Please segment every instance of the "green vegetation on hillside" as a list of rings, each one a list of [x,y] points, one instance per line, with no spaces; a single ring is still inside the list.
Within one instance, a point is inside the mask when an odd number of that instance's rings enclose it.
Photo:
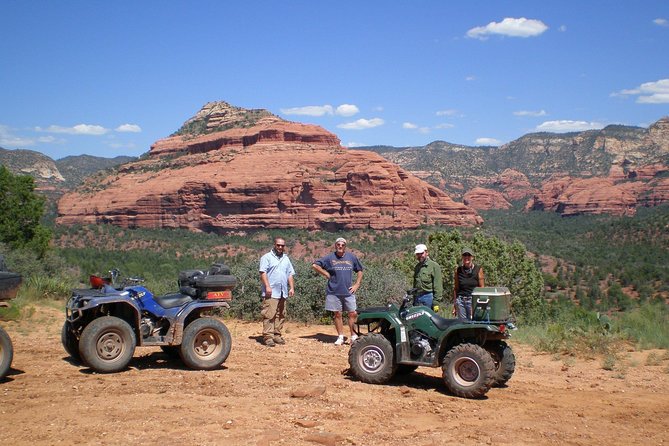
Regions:
[[[641,209],[635,218],[597,217],[562,218],[550,213],[507,211],[484,212],[486,223],[482,229],[423,228],[415,231],[353,231],[335,234],[321,231],[281,230],[230,233],[223,235],[195,233],[183,230],[129,230],[106,225],[55,227],[54,248],[41,258],[11,251],[7,262],[25,275],[26,283],[21,292],[22,299],[66,298],[70,288],[88,286],[88,274],[106,275],[111,267],[119,268],[124,275],[145,277],[147,288],[158,294],[176,291],[178,270],[208,268],[213,261],[224,260],[239,279],[229,316],[258,320],[260,307],[257,265],[259,257],[270,248],[272,238],[279,235],[287,240],[291,257],[297,270],[297,295],[290,305],[290,316],[294,321],[329,322],[330,315],[323,310],[324,281],[310,270],[313,260],[329,252],[336,237],[342,235],[349,240],[349,248],[360,255],[366,268],[365,277],[359,295],[360,308],[399,300],[411,283],[411,272],[414,264],[413,247],[418,243],[428,243],[432,257],[443,266],[446,298],[452,291],[452,273],[464,245],[475,249],[478,262],[484,266],[487,285],[509,286],[514,296],[514,308],[520,328],[517,336],[543,350],[558,353],[598,354],[613,358],[624,341],[631,340],[643,346],[666,348],[669,344],[669,310],[666,303],[668,278],[669,214],[667,206],[651,209]],[[538,256],[554,259],[552,270],[540,272]],[[441,302],[443,316],[450,317],[450,302]]]
[[[553,257],[556,261],[553,271],[545,275],[549,291],[577,300],[585,308],[606,311],[610,309],[626,310],[635,306],[631,298],[638,298],[638,303],[656,299],[663,300],[669,297],[669,205],[652,208],[640,208],[635,217],[583,216],[564,218],[554,213],[540,212],[489,211],[481,213],[486,221],[486,232],[507,240],[521,240],[530,252]]]
[[[44,198],[34,193],[35,185],[32,177],[24,175],[14,175],[4,166],[0,164],[0,243],[5,244],[12,249],[29,249],[41,255],[47,250],[51,234],[49,230],[42,226],[40,221],[44,212]]]

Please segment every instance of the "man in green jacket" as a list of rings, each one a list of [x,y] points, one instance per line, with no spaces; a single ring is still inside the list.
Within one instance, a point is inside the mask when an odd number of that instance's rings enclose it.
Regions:
[[[426,245],[422,244],[418,244],[415,248],[415,255],[418,262],[414,270],[414,276],[413,287],[418,290],[414,298],[414,305],[423,305],[432,308],[434,298],[438,299],[442,297],[443,291],[443,287],[441,267],[434,261],[430,259]]]

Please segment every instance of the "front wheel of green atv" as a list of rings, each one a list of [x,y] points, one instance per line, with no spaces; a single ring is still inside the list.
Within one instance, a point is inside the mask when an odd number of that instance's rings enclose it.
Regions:
[[[479,398],[486,394],[493,384],[495,377],[495,368],[493,360],[490,354],[483,348],[475,344],[460,344],[452,348],[445,357],[442,367],[444,380],[446,385],[451,392],[457,396],[467,398]]]
[[[349,366],[354,376],[363,382],[373,384],[382,384],[387,382],[392,378],[395,373],[394,356],[393,348],[389,341],[382,334],[374,333],[362,336],[352,345],[349,354]]]
[[[495,380],[493,386],[498,387],[504,386],[512,376],[515,370],[515,356],[510,346],[505,341],[493,341],[485,344],[484,347],[490,354],[494,362],[495,368]]]

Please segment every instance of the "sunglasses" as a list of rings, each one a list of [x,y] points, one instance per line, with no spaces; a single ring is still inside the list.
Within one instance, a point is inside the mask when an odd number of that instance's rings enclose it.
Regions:
[[[285,244],[275,244],[276,247],[285,247]]]

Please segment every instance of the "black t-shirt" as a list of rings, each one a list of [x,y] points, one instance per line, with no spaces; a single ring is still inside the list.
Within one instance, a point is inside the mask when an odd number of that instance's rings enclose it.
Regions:
[[[463,267],[464,266],[459,266],[456,271],[458,279],[458,289],[456,293],[458,296],[462,295],[467,296],[471,296],[474,288],[478,286],[478,279],[480,267],[479,265],[475,265],[468,273]]]

